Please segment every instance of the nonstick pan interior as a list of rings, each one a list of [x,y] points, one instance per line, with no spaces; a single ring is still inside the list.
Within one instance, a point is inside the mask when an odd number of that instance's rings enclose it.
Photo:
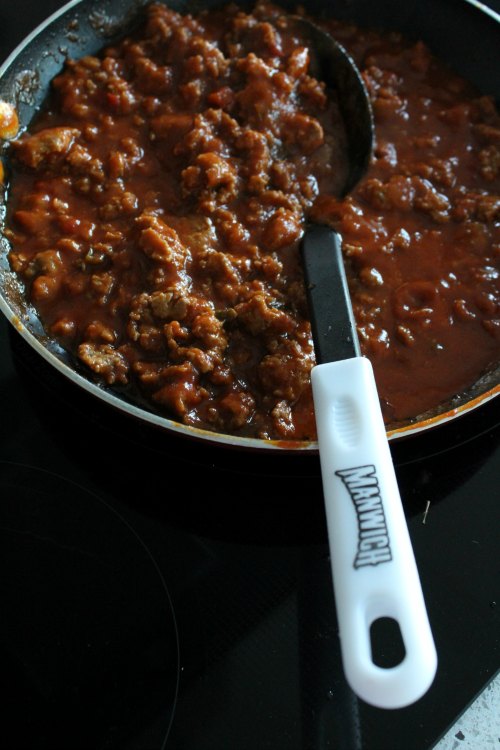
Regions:
[[[415,39],[422,39],[447,62],[486,94],[498,96],[500,89],[500,67],[498,63],[498,49],[500,41],[500,17],[472,0],[413,0],[403,4],[390,0],[375,4],[367,0],[338,0],[330,3],[313,0],[306,9],[313,15],[332,16],[364,25],[397,30]],[[95,53],[112,40],[128,32],[140,22],[142,8],[147,4],[146,0],[79,0],[68,4],[49,18],[18,47],[0,69],[0,98],[16,105],[22,129],[26,128],[47,95],[51,79],[60,71],[67,57],[75,58]],[[250,450],[273,450],[298,453],[316,451],[316,442],[269,441],[223,435],[185,426],[150,411],[147,406],[129,402],[125,397],[93,382],[75,363],[74,359],[46,335],[34,311],[25,301],[22,287],[8,265],[8,242],[0,237],[0,308],[35,350],[66,376],[91,393],[132,416],[183,436]],[[450,403],[407,423],[391,426],[388,433],[392,439],[418,432],[454,419],[500,393],[500,366],[481,377],[468,392],[460,394]],[[168,4],[176,10],[193,12],[222,4],[216,0],[189,2],[174,0]],[[286,9],[294,10],[297,3],[279,2]],[[252,3],[240,2],[241,7],[250,8]],[[6,210],[1,207],[0,223]]]

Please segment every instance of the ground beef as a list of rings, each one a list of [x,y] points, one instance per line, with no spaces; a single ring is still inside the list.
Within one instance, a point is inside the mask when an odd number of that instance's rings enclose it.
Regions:
[[[7,234],[12,246],[10,261],[46,327],[97,379],[148,400],[152,408],[189,425],[263,438],[314,439],[315,431],[310,384],[314,355],[298,248],[307,219],[329,224],[340,231],[362,351],[372,360],[386,420],[391,423],[417,416],[466,388],[497,359],[500,349],[499,279],[500,119],[490,98],[481,97],[419,43],[333,21],[322,22],[357,59],[373,104],[377,140],[369,172],[350,196],[340,198],[346,174],[345,135],[334,94],[311,74],[311,51],[280,10],[264,0],[247,14],[235,6],[184,16],[158,3],[148,7],[140,30],[97,55],[69,61],[53,82],[51,98],[26,133],[14,139]],[[15,138],[18,125],[13,107],[0,102],[0,137]]]

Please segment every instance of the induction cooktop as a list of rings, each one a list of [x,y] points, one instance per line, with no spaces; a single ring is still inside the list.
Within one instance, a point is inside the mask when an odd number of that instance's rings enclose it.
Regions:
[[[344,681],[341,667],[317,458],[273,461],[176,440],[97,403],[41,360],[6,321],[0,321],[0,505],[1,565],[0,672],[3,688],[2,735],[7,748],[154,750],[288,749],[343,748],[391,750],[430,748],[498,668],[498,481],[500,462],[500,399],[430,434],[391,447],[439,656],[438,676],[427,695],[411,707],[387,713],[358,702]],[[390,642],[381,647],[390,656]]]
[[[2,319],[0,325],[0,552],[1,559],[0,676],[2,683],[2,745],[10,750],[234,750],[352,750],[428,750],[497,671],[499,664],[498,545],[500,454],[500,398],[434,431],[391,444],[393,455],[439,659],[437,678],[426,696],[411,707],[386,713],[358,701],[345,683],[341,669],[318,459],[314,456],[258,456],[174,438],[100,404],[56,372]],[[62,3],[22,0],[0,8],[0,55],[2,59],[29,30]],[[390,660],[392,642],[381,640],[381,654]]]

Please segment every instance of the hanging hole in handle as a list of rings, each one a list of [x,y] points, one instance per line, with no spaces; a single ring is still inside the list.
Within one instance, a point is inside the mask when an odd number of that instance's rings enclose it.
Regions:
[[[371,623],[370,630],[371,656],[373,663],[377,666],[388,669],[398,666],[403,660],[406,654],[406,650],[399,625],[397,621],[390,617],[379,617]]]

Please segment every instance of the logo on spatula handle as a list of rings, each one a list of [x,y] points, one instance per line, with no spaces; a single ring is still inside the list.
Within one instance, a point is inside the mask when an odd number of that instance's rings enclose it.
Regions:
[[[358,547],[354,562],[354,568],[378,565],[392,560],[392,555],[388,530],[375,467],[374,465],[366,465],[336,471],[335,474],[342,480],[348,491],[354,506],[356,513],[358,528]]]

